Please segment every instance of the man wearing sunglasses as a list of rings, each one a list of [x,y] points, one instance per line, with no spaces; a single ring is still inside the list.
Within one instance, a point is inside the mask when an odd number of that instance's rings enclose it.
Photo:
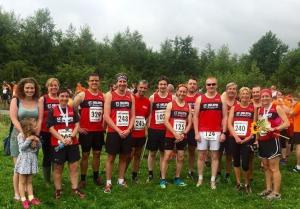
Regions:
[[[227,107],[225,102],[222,102],[220,94],[217,91],[217,79],[214,77],[210,77],[206,79],[206,93],[198,97],[195,104],[193,122],[194,122],[195,138],[197,141],[197,148],[199,152],[197,166],[198,164],[198,178],[197,187],[201,186],[203,181],[203,171],[205,160],[207,156],[207,150],[211,150],[211,189],[216,189],[216,179],[217,171],[219,163],[219,154],[220,142],[222,142],[226,139],[225,132],[226,134],[227,112]]]

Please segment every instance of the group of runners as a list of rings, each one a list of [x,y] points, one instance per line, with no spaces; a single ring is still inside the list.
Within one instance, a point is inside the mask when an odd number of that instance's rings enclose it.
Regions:
[[[280,92],[273,89],[263,89],[259,86],[238,88],[235,83],[227,83],[226,90],[222,95],[217,92],[218,82],[215,77],[208,77],[205,82],[206,92],[200,94],[198,90],[197,79],[191,78],[184,84],[179,84],[174,90],[174,95],[169,91],[170,87],[168,78],[162,75],[157,81],[157,90],[147,99],[149,83],[145,80],[140,80],[134,93],[128,87],[128,78],[126,74],[120,73],[116,75],[115,84],[109,92],[103,93],[100,89],[100,76],[94,72],[87,78],[88,88],[81,91],[76,94],[71,105],[69,104],[70,94],[66,89],[59,88],[59,81],[53,77],[47,81],[46,86],[48,93],[39,98],[37,105],[39,112],[36,116],[37,124],[36,135],[41,137],[43,152],[43,175],[46,182],[50,183],[51,167],[54,163],[53,178],[55,189],[55,198],[60,198],[62,189],[62,174],[64,162],[68,162],[71,181],[73,192],[81,198],[85,196],[81,189],[85,188],[87,182],[88,160],[92,151],[92,166],[94,183],[99,186],[104,182],[104,193],[110,193],[113,185],[112,176],[115,159],[119,156],[118,175],[117,184],[122,187],[128,187],[124,176],[131,162],[132,166],[132,180],[137,183],[141,157],[145,145],[148,152],[148,175],[147,182],[151,182],[155,177],[160,178],[159,186],[164,190],[168,184],[167,179],[168,164],[170,160],[176,159],[176,166],[174,178],[174,184],[178,186],[187,186],[181,175],[186,147],[188,151],[188,177],[196,181],[195,185],[199,187],[204,183],[203,172],[206,164],[210,164],[211,170],[210,186],[213,190],[217,188],[217,180],[220,173],[220,162],[224,152],[226,157],[225,163],[226,177],[228,179],[233,162],[237,190],[251,193],[251,182],[253,178],[253,163],[254,153],[257,147],[262,166],[265,173],[265,189],[259,195],[271,200],[280,198],[280,185],[281,181],[280,162],[286,162],[290,148],[286,148],[292,138],[296,146],[297,164],[293,171],[300,173],[300,103],[294,104],[291,98],[284,98]],[[20,134],[24,131],[18,124],[17,116],[20,109],[17,100],[11,103],[11,114],[12,120]],[[105,168],[106,180],[101,179],[99,173],[101,151],[104,146],[107,153]],[[264,132],[255,133],[251,128],[256,121],[264,119],[270,124]],[[19,98],[21,102],[30,96],[24,84],[24,95]],[[159,169],[154,166],[159,151]],[[80,157],[79,144],[81,148],[80,177],[78,171]],[[15,196],[18,196],[18,187],[15,185]],[[38,84],[33,82],[35,90]],[[14,176],[14,186],[17,180]]]

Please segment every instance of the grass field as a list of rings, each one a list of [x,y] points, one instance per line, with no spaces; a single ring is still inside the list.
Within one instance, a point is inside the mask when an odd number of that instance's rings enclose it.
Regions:
[[[209,173],[207,168],[204,176],[205,184],[198,189],[193,181],[186,179],[187,187],[177,187],[172,184],[172,180],[174,171],[174,162],[170,162],[169,173],[169,182],[168,187],[164,190],[160,189],[159,185],[158,170],[155,171],[155,180],[151,183],[145,183],[147,175],[146,159],[143,160],[139,176],[140,182],[135,184],[128,180],[129,187],[126,189],[121,188],[116,185],[116,178],[113,179],[113,189],[111,194],[107,194],[103,193],[103,187],[96,187],[92,182],[92,171],[89,169],[88,184],[85,190],[86,197],[83,201],[71,195],[70,188],[70,184],[67,177],[66,168],[64,174],[64,190],[62,198],[58,201],[53,198],[54,189],[45,185],[41,176],[41,172],[34,176],[34,189],[36,196],[42,200],[41,206],[31,208],[59,208],[64,209],[68,208],[72,209],[81,208],[106,208],[113,209],[128,208],[132,209],[163,208],[169,209],[208,208],[222,208],[265,209],[300,208],[300,175],[290,171],[295,164],[295,158],[292,157],[287,166],[282,167],[282,200],[278,201],[268,201],[260,198],[257,194],[264,189],[264,176],[258,165],[260,161],[256,160],[253,187],[253,194],[248,195],[235,190],[234,175],[231,176],[232,183],[220,183],[215,191],[211,190],[208,183],[210,178]],[[0,157],[0,208],[21,208],[21,204],[14,201],[13,196],[12,180],[13,164],[11,158],[3,156],[3,150],[1,146]],[[0,127],[0,136],[2,140],[7,133],[9,118],[1,116]],[[102,178],[103,176],[105,156],[103,153],[101,163]],[[185,178],[187,174],[186,164],[181,175]],[[42,155],[40,150],[39,158],[41,161]],[[130,179],[130,172],[128,172],[127,179]]]

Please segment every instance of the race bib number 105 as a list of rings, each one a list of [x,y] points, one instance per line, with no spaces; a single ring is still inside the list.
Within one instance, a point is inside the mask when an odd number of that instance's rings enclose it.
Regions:
[[[163,124],[164,122],[165,114],[165,110],[155,110],[155,124]]]

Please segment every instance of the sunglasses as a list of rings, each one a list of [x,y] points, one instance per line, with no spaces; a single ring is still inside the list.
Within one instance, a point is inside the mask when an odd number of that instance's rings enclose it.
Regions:
[[[208,83],[205,85],[210,86],[216,86],[216,83]]]

